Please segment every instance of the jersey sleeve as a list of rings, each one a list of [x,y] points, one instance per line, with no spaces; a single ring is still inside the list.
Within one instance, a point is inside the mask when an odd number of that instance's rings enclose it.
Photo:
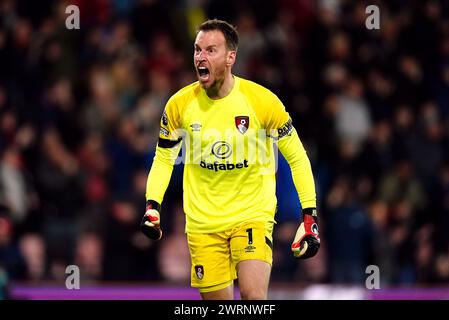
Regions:
[[[316,208],[316,197],[314,180],[310,162],[305,149],[294,127],[289,114],[280,100],[276,95],[272,94],[267,100],[268,104],[265,108],[265,125],[268,133],[277,143],[279,149],[289,164],[292,174],[293,181],[296,189],[303,209],[308,208]]]
[[[309,208],[316,208],[316,194],[313,174],[310,162],[305,149],[294,127],[292,125],[291,133],[280,138],[277,143],[279,149],[289,164],[291,171],[294,184],[300,200],[302,209]]]
[[[146,200],[154,200],[161,204],[172,175],[173,167],[179,153],[181,146],[182,135],[181,132],[181,119],[179,111],[176,104],[172,98],[167,103],[161,118],[159,138],[156,149],[156,153],[147,179],[146,192]]]
[[[179,109],[173,97],[167,102],[160,121],[160,126],[159,139],[158,143],[164,145],[168,143],[166,140],[173,141],[173,142],[180,140],[181,136],[180,132],[181,128],[181,118]]]
[[[280,100],[275,94],[271,93],[264,98],[266,105],[264,109],[263,116],[263,124],[267,131],[268,135],[277,140],[281,138],[290,134],[293,128],[291,119],[289,114],[286,110],[283,104]]]

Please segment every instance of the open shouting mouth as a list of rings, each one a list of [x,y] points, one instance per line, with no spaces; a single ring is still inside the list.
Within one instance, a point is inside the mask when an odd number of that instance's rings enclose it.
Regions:
[[[204,66],[200,66],[197,68],[198,72],[199,78],[201,82],[206,82],[208,81],[210,77],[210,73],[208,68]]]

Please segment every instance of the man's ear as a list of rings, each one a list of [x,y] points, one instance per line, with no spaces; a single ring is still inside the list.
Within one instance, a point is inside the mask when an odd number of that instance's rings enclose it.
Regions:
[[[235,64],[236,55],[236,51],[229,51],[227,57],[227,62],[226,60],[227,66],[233,66],[234,62]]]

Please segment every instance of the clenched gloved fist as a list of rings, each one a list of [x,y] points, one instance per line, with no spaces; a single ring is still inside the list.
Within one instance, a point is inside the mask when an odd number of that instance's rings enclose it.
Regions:
[[[146,211],[142,219],[140,226],[142,232],[149,238],[153,240],[159,240],[162,236],[162,231],[160,225],[160,211],[161,205],[157,202],[149,199],[146,203]]]
[[[297,230],[295,237],[291,246],[291,249],[293,253],[295,258],[302,259],[306,259],[312,257],[316,255],[319,249],[320,245],[320,241],[318,229],[317,218],[317,212],[315,208],[308,208],[303,210],[303,220]]]

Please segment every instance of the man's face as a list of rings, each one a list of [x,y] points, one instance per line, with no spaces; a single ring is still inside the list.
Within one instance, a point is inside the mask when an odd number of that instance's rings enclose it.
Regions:
[[[208,89],[214,87],[220,87],[224,80],[227,67],[231,67],[234,61],[235,55],[235,51],[227,50],[225,37],[220,30],[212,30],[210,31],[200,31],[197,35],[194,46],[194,63],[198,79],[203,88]]]

